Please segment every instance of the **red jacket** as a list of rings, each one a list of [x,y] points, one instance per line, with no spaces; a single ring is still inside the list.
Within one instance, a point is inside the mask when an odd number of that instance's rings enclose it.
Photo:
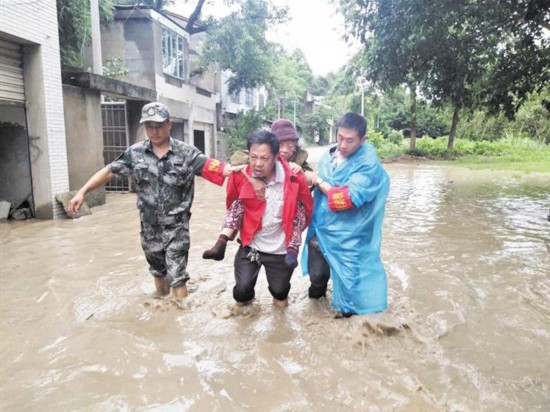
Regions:
[[[228,181],[226,203],[228,208],[237,199],[242,201],[245,211],[240,231],[241,241],[243,246],[248,246],[251,242],[254,236],[261,228],[262,217],[266,207],[266,202],[259,201],[252,186],[247,179],[242,173],[232,173]],[[305,177],[303,173],[295,174],[289,167],[286,161],[279,157],[278,160],[282,163],[285,174],[284,185],[284,198],[282,223],[285,236],[285,246],[287,246],[291,237],[293,223],[297,210],[297,202],[300,201],[303,205],[306,212],[307,224],[309,224],[313,205],[313,200]],[[249,165],[246,169],[246,172],[249,176],[253,174]]]

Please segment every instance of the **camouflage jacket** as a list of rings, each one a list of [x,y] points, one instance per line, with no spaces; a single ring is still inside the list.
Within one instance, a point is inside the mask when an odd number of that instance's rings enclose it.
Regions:
[[[188,220],[194,196],[194,175],[200,175],[208,158],[199,149],[184,142],[170,138],[170,147],[168,151],[162,158],[158,158],[153,151],[151,143],[148,139],[130,146],[114,161],[110,165],[110,171],[117,175],[132,176],[137,195],[137,206],[140,212],[141,221],[150,224],[172,224]]]

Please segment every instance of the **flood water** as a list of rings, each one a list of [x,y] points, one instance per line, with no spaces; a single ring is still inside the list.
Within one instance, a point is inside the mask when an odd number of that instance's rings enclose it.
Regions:
[[[550,206],[550,175],[489,171],[471,171],[465,168],[427,164],[387,164],[392,181],[384,228],[383,259],[388,273],[389,307],[385,314],[336,319],[327,300],[312,301],[307,298],[308,279],[295,272],[287,310],[273,308],[264,277],[259,278],[256,301],[245,314],[232,311],[232,257],[238,245],[232,241],[223,262],[203,261],[200,254],[216,240],[224,212],[224,190],[198,178],[191,228],[189,297],[182,302],[152,299],[153,283],[140,247],[139,224],[134,195],[108,195],[108,204],[93,209],[93,215],[73,220],[7,222],[0,224],[1,336],[1,411],[418,411],[547,411],[550,407],[550,225],[546,219]]]

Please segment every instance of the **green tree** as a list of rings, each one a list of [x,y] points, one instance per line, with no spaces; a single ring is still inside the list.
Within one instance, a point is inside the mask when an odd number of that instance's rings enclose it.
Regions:
[[[452,119],[448,149],[452,148],[460,109],[485,106],[492,114],[502,111],[511,119],[530,91],[539,91],[550,78],[550,55],[549,40],[542,30],[550,26],[550,0],[521,0],[513,1],[485,0],[444,0],[436,2],[421,0],[384,0],[362,1],[340,0],[339,5],[352,35],[360,39],[365,46],[367,74],[385,90],[400,84],[406,84],[410,87],[412,136],[416,117],[416,96],[420,90],[423,96],[435,102],[452,104],[454,110]]]
[[[248,136],[253,132],[260,130],[265,123],[265,113],[262,111],[249,110],[245,112],[240,112],[236,115],[234,126],[228,131],[229,137],[229,145],[228,149],[232,153],[238,150],[246,149],[246,144]]]
[[[330,88],[330,82],[328,78],[324,76],[315,76],[310,84],[310,85],[309,89],[310,93],[316,96],[324,96],[329,92]]]
[[[329,139],[329,133],[330,127],[333,123],[334,114],[332,108],[322,104],[318,104],[315,108],[313,112],[305,117],[304,126],[305,124],[304,130],[305,134],[319,143],[324,144],[328,143]]]
[[[288,54],[280,45],[276,45],[274,50],[275,57],[273,71],[274,75],[273,79],[268,85],[268,89],[272,100],[277,106],[277,117],[293,118],[295,105],[297,116],[301,111],[302,103],[309,88],[313,80],[313,74],[302,51],[298,49]]]
[[[287,8],[274,7],[268,0],[229,0],[233,8],[229,15],[218,19],[208,18],[197,24],[201,16],[204,0],[198,0],[185,29],[191,34],[207,31],[199,71],[203,71],[210,67],[215,67],[222,70],[229,70],[232,74],[228,81],[229,93],[243,89],[250,89],[273,82],[273,44],[267,40],[265,35],[269,26],[286,21]]]
[[[361,40],[364,46],[364,52],[357,55],[352,63],[355,68],[357,76],[363,76],[372,81],[382,90],[387,91],[404,84],[409,88],[410,110],[410,150],[414,149],[416,142],[416,128],[417,88],[423,82],[425,75],[424,70],[430,51],[420,46],[418,40],[422,35],[418,33],[418,23],[414,11],[408,10],[404,7],[405,0],[385,0],[356,2],[349,0],[339,0],[340,10],[343,14],[350,33]]]
[[[82,67],[84,60],[84,51],[91,39],[91,28],[90,5],[89,0],[57,0],[57,6],[61,62],[63,67],[71,66]],[[112,20],[114,7],[113,0],[99,0],[100,14],[101,21],[106,22]]]

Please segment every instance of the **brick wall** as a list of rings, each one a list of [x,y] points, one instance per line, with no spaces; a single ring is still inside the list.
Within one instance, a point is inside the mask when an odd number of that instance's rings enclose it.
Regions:
[[[33,168],[34,173],[40,173],[42,188],[33,191],[37,208],[43,211],[41,217],[53,217],[64,216],[64,212],[55,200],[55,194],[68,191],[69,187],[62,90],[56,4],[55,0],[0,0],[0,36],[22,44],[26,47],[36,47],[37,58],[33,58],[31,63],[26,61],[23,63],[42,66],[33,68],[31,72],[39,74],[32,77],[32,81],[28,82],[26,77],[25,88],[35,101],[27,101],[29,129],[34,128],[42,156],[38,169]],[[32,110],[28,109],[32,104]]]

